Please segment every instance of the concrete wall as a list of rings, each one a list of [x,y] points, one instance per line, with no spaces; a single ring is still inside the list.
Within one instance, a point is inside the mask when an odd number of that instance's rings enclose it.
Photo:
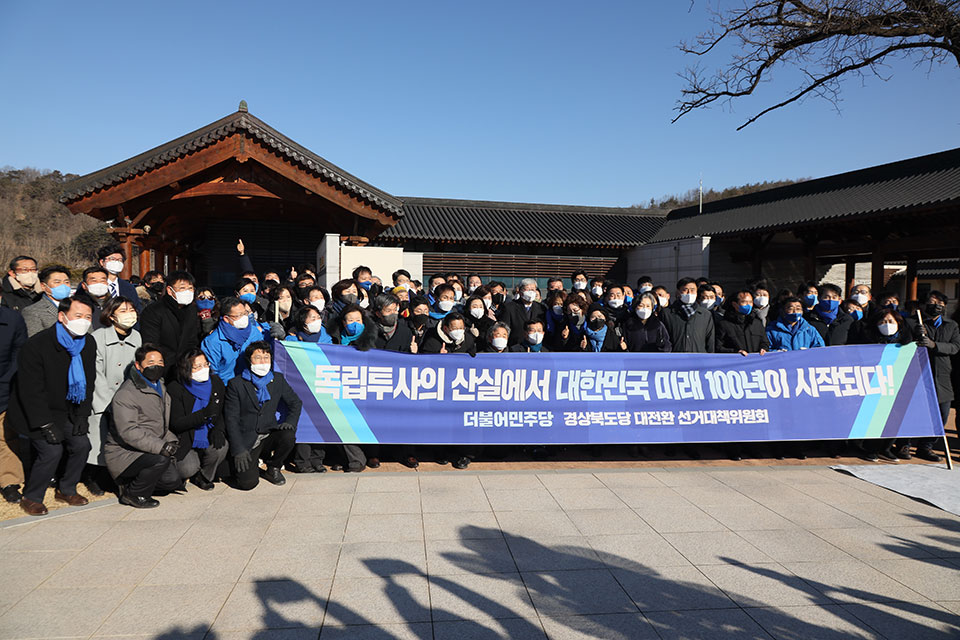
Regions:
[[[655,284],[663,285],[672,291],[679,277],[692,277],[707,276],[710,267],[711,241],[710,237],[703,237],[677,241],[649,244],[630,250],[626,255],[626,283],[634,286],[640,276],[647,275],[651,277]]]

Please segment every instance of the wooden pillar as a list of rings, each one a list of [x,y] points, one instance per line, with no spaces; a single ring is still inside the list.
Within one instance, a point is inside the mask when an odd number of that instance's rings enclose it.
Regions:
[[[817,280],[816,271],[817,261],[815,247],[816,243],[806,243],[806,251],[804,271],[804,277],[805,281],[811,281],[815,282]]]
[[[872,254],[871,273],[871,287],[874,292],[882,291],[884,284],[884,262],[885,256],[876,251]]]
[[[907,260],[905,284],[906,285],[905,294],[906,301],[911,300],[916,300],[918,293],[918,283],[917,260],[915,256],[908,256]]]
[[[154,251],[155,261],[155,270],[159,271],[161,274],[166,275],[165,260],[165,253],[163,248],[159,247]]]
[[[120,276],[121,278],[129,280],[132,274],[133,244],[133,239],[131,235],[127,234],[123,239],[124,261],[124,266]]]
[[[151,270],[151,264],[150,260],[151,256],[151,250],[145,245],[147,244],[141,242],[140,247],[139,266],[141,279],[143,278],[144,274]]]
[[[845,274],[846,290],[845,295],[848,299],[851,296],[853,289],[857,284],[856,281],[856,260],[848,257],[845,262]],[[879,293],[875,288],[874,290],[875,295]]]

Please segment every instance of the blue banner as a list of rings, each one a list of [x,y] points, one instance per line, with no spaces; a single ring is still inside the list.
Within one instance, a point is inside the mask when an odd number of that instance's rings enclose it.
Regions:
[[[276,343],[275,370],[284,374],[305,405],[298,426],[299,442],[414,444],[573,444],[714,442],[943,436],[927,350],[912,344],[848,346],[744,356],[733,354],[539,353],[414,355],[374,350],[363,352],[347,346],[281,342]]]

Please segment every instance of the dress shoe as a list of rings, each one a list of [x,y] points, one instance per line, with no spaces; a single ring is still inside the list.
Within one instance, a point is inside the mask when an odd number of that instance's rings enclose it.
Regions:
[[[294,473],[315,473],[315,468],[311,465],[307,463],[298,463],[293,465],[293,469]],[[287,467],[289,470],[290,466],[288,463]]]
[[[891,449],[887,449],[876,454],[881,461],[893,463],[897,463],[899,460],[895,453]]]
[[[40,516],[45,515],[49,512],[42,502],[37,502],[23,496],[20,501],[20,506],[28,515],[35,516]]]
[[[416,457],[412,456],[408,456],[403,463],[407,468],[415,469],[419,467],[419,462]]]
[[[318,473],[325,473],[327,472],[327,468],[321,463],[313,465],[313,469]]]
[[[158,507],[160,503],[155,499],[151,497],[137,496],[122,495],[119,500],[120,503],[134,508],[145,509]]]
[[[202,490],[207,491],[213,490],[215,487],[214,483],[208,481],[200,472],[199,472],[190,479],[192,483]]]
[[[104,489],[102,488],[96,480],[92,478],[87,478],[89,479],[82,480],[82,483],[89,493],[94,496],[103,496],[105,493]]]
[[[461,457],[453,463],[453,467],[457,469],[466,469],[470,464],[471,460],[467,457]]]
[[[16,503],[20,502],[22,495],[20,491],[20,485],[16,484],[13,484],[2,487],[0,492],[5,500],[10,503]]]
[[[348,466],[343,468],[343,472],[348,473],[359,473],[364,470],[364,466]]]
[[[380,467],[380,462],[378,458],[374,457],[368,459],[366,465],[370,468],[375,469]]]
[[[282,473],[278,467],[272,467],[268,466],[265,471],[261,472],[262,477],[272,484],[280,486],[285,484],[285,479],[282,474]]]
[[[920,459],[931,462],[940,462],[941,458],[938,454],[934,453],[930,447],[922,447],[917,449],[916,456]]]
[[[89,504],[89,500],[86,498],[77,494],[68,495],[56,490],[54,496],[56,501],[64,502],[71,506],[83,506]]]
[[[901,446],[894,449],[894,453],[897,458],[901,460],[909,460],[913,458],[910,452],[910,448],[907,446]]]

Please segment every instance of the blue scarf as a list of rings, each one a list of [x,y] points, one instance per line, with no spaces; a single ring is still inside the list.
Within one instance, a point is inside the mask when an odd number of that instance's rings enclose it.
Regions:
[[[249,367],[242,370],[241,377],[242,379],[250,381],[256,389],[258,401],[261,406],[270,400],[271,396],[267,388],[268,384],[274,380],[274,373],[272,370],[266,375],[262,377],[253,374]]]
[[[332,344],[332,340],[323,327],[322,326],[320,331],[313,334],[302,331],[298,331],[296,335],[297,339],[302,342],[306,342],[324,344]]]
[[[551,335],[555,332],[556,323],[563,319],[563,312],[558,317],[551,308],[546,314],[546,333]]]
[[[933,326],[936,328],[940,327],[942,323],[943,319],[942,315],[939,315],[933,322]]]
[[[365,324],[357,334],[352,336],[348,334],[345,328],[342,328],[340,334],[341,341],[341,345],[349,345],[358,339],[363,334],[365,329]]]
[[[600,352],[602,348],[608,328],[606,324],[599,330],[595,331],[585,324],[584,329],[588,339],[590,349],[594,352]]]
[[[192,379],[183,382],[184,387],[194,396],[195,400],[192,410],[194,413],[203,409],[208,405],[212,391],[212,381],[208,379],[206,382],[197,382]],[[208,430],[212,425],[212,419],[207,418],[200,427],[195,430],[192,446],[199,449],[205,449],[209,447],[208,434]]]
[[[140,370],[133,367],[136,372],[147,385],[158,393],[162,398],[163,394],[161,384],[159,379],[157,382],[152,382],[147,379]]]
[[[572,319],[568,319],[567,324],[571,332],[576,336],[582,336],[587,325],[586,320],[578,326],[576,320]]]
[[[829,325],[835,321],[838,314],[839,306],[839,301],[833,300],[822,300],[816,305],[815,309],[820,318]]]
[[[542,349],[542,343],[534,345],[532,344],[527,343],[526,345],[528,348],[530,352],[540,352]]]
[[[246,329],[239,329],[227,322],[225,318],[221,318],[220,323],[220,329],[224,336],[234,349],[238,352],[248,339],[254,323],[250,322]]]
[[[82,404],[86,399],[87,394],[86,381],[81,354],[86,342],[86,335],[74,337],[61,322],[56,322],[56,328],[57,340],[67,351],[71,357],[71,361],[68,371],[68,389],[66,400],[77,405]]]

